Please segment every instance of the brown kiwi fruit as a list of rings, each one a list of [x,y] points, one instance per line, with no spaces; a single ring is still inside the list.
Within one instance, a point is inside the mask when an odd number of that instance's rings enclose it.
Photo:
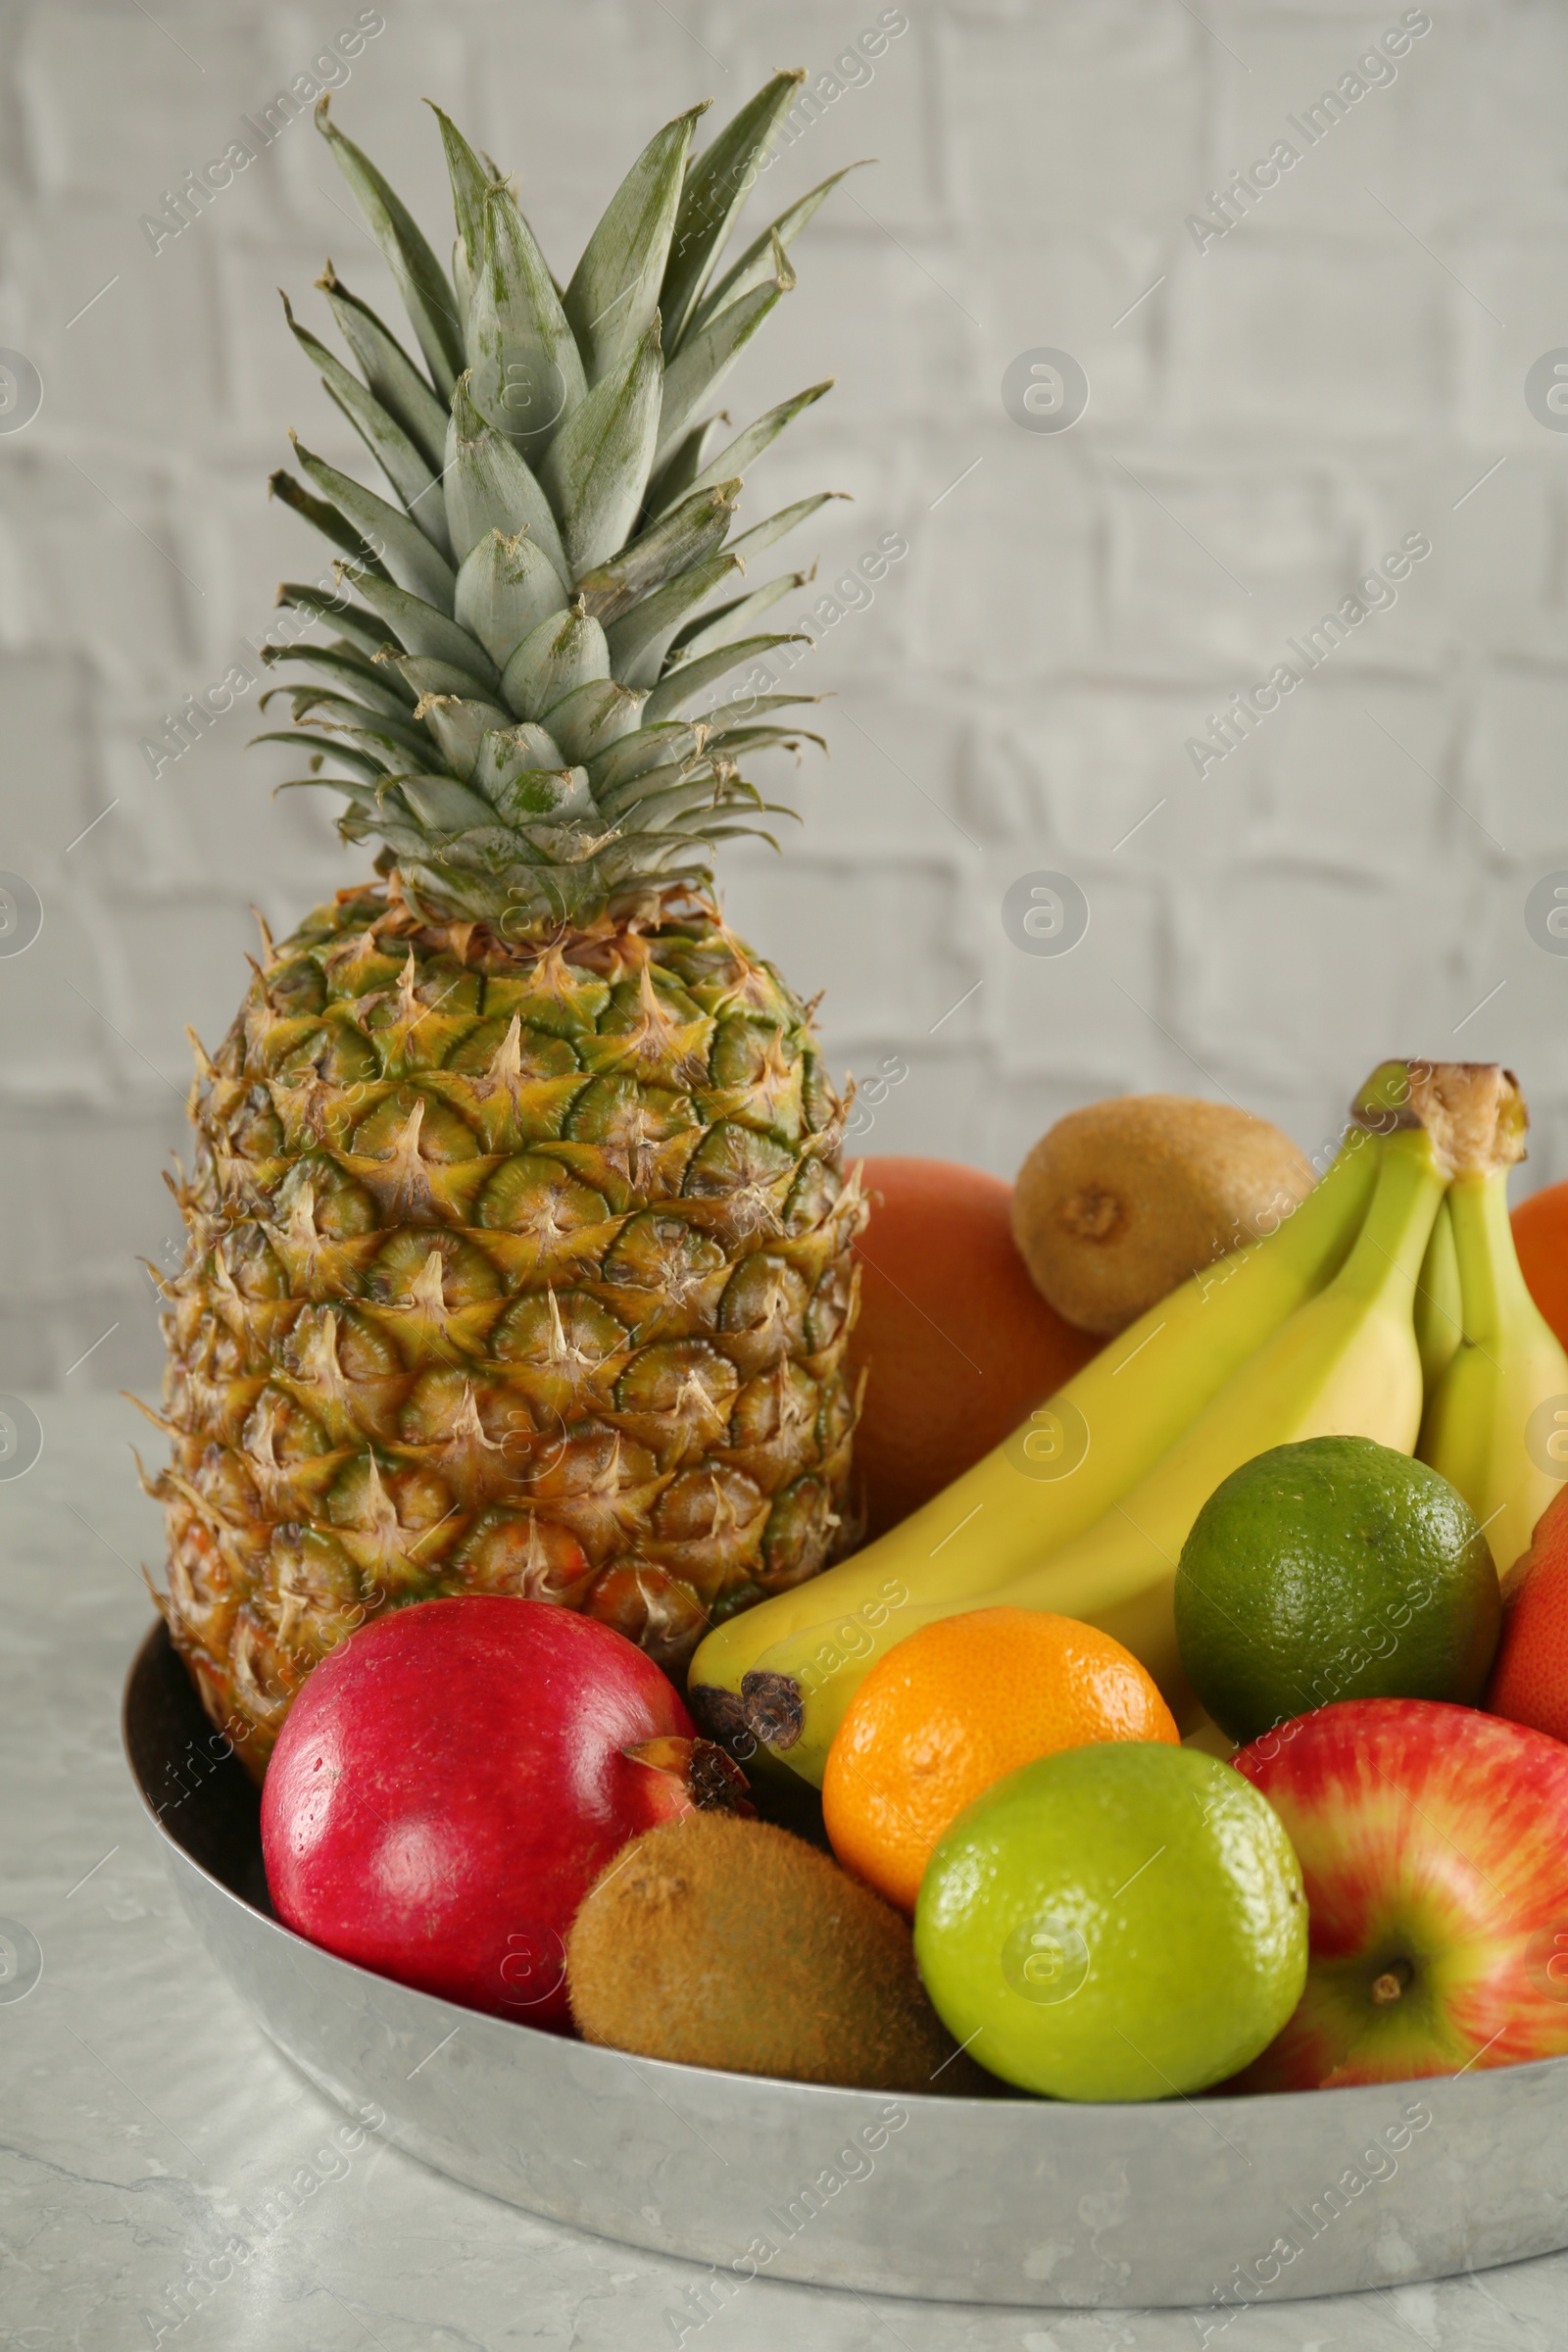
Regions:
[[[1114,1335],[1200,1268],[1270,1230],[1313,1189],[1315,1172],[1294,1143],[1273,1124],[1229,1104],[1152,1093],[1108,1099],[1066,1115],[1032,1149],[1017,1176],[1012,1202],[1013,1235],[1040,1293],[1066,1320],[1096,1334]]]
[[[829,1858],[772,1824],[702,1810],[662,1823],[630,1841],[601,1874],[580,1907],[566,1939],[566,1978],[572,2012],[584,2039],[644,2056],[704,2067],[842,2086],[972,2094],[989,2082],[956,2047],[920,1985],[907,1922]]]

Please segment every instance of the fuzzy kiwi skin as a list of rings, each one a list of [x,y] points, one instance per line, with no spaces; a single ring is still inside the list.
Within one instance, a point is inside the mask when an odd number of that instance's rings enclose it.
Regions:
[[[839,2086],[972,2095],[990,2082],[956,2049],[917,1979],[910,1930],[904,1918],[823,1854],[771,1824],[705,1810],[670,1820],[631,1840],[600,1875],[578,1911],[566,1940],[566,1978],[572,2013],[585,2040],[670,2062]]]
[[[1273,1228],[1314,1187],[1315,1172],[1292,1141],[1271,1123],[1231,1105],[1153,1093],[1109,1099],[1066,1115],[1032,1149],[1018,1174],[1012,1203],[1013,1235],[1037,1288],[1058,1313],[1083,1329],[1105,1336],[1116,1334],[1200,1268]]]

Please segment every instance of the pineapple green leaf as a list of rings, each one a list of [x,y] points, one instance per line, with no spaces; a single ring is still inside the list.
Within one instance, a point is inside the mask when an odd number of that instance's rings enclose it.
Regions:
[[[692,318],[689,333],[699,333],[727,303],[773,275],[772,240],[786,250],[841,180],[871,159],[864,159],[841,169],[798,200],[765,228],[727,272],[705,294]]]
[[[494,811],[481,797],[450,776],[405,773],[395,779],[399,790],[422,825],[456,835],[489,827],[494,823]]]
[[[509,725],[509,714],[494,704],[447,695],[425,695],[420,700],[415,712],[430,729],[456,776],[466,782],[471,777],[485,736],[497,728]]]
[[[366,839],[371,831],[395,843],[399,830],[412,847],[423,853],[429,846],[416,826],[413,811],[387,777],[379,776],[373,783],[323,775],[311,780],[341,792],[352,805],[339,815],[338,828],[345,838]]]
[[[481,643],[499,669],[503,669],[521,641],[539,622],[562,609],[562,589],[555,567],[524,530],[509,538],[493,528],[470,551],[458,573],[454,611],[456,619]]]
[[[633,685],[655,686],[666,652],[681,621],[732,572],[742,567],[732,551],[722,549],[680,573],[641,601],[610,630],[608,638],[613,670]]]
[[[440,126],[450,179],[457,226],[469,273],[476,273],[483,253],[485,197],[495,173],[489,172],[444,111],[432,101],[428,101]]]
[[[462,836],[447,836],[432,858],[432,867],[442,875],[440,905],[450,904],[455,895],[450,877],[466,871],[489,897],[489,912],[494,916],[496,897],[503,895],[508,876],[522,871],[535,872],[533,847],[524,833],[494,825],[483,831]]]
[[[508,662],[501,683],[505,700],[520,719],[546,721],[553,706],[588,679],[609,677],[611,668],[605,632],[580,607],[547,617],[523,640]]]
[[[419,732],[412,743],[386,729],[352,726],[313,714],[310,722],[333,738],[332,757],[343,760],[356,754],[372,762],[377,773],[390,778],[408,766],[411,757],[422,761],[428,758],[432,747],[429,739]]]
[[[365,441],[411,515],[442,556],[450,550],[443,502],[435,495],[437,477],[415,444],[374,397],[310,330],[297,323],[286,294],[282,298],[287,322],[298,344],[317,367],[327,391]]]
[[[671,668],[744,637],[770,607],[808,583],[808,574],[797,572],[778,576],[758,589],[694,624],[689,635],[683,633],[671,651]]]
[[[701,749],[708,731],[700,722],[668,721],[654,726],[646,723],[586,762],[595,794],[599,797],[656,766],[695,756]]]
[[[566,764],[563,754],[553,735],[534,723],[525,722],[494,728],[481,741],[471,782],[499,807],[498,797],[515,777],[535,770],[558,771]]]
[[[499,880],[526,865],[531,856],[530,845],[524,833],[494,823],[489,826],[460,833],[448,832],[441,834],[432,860],[436,866]]]
[[[780,846],[774,836],[752,824],[737,825],[707,825],[699,831],[679,832],[650,837],[649,862],[666,874],[691,869],[689,853],[696,851],[710,853],[715,844],[733,838],[755,838],[763,840],[777,852]],[[699,873],[708,870],[699,865]]]
[[[717,446],[721,435],[732,423],[727,412],[720,411],[688,429],[670,458],[651,478],[645,508],[646,516],[660,516],[677,507]]]
[[[406,709],[395,714],[375,711],[355,700],[337,694],[329,688],[291,682],[271,689],[261,697],[258,708],[265,710],[276,693],[290,699],[291,716],[297,725],[307,719],[327,729],[347,728],[353,740],[362,741],[371,748],[381,747],[392,756],[392,764],[404,764],[410,752],[422,758],[429,752],[428,739]]]
[[[278,608],[302,612],[335,628],[373,661],[379,657],[388,643],[388,630],[379,615],[309,583],[283,582],[275,592],[274,603]],[[290,476],[272,476],[273,495],[288,495],[275,487],[279,480],[288,481]],[[306,496],[296,483],[293,487],[302,499]],[[297,502],[289,496],[287,503],[294,506]]]
[[[755,460],[764,452],[794,418],[832,389],[832,379],[826,379],[775,407],[746,429],[706,465],[686,487],[689,496],[734,475],[745,476]]]
[[[602,563],[622,546],[636,519],[650,472],[661,412],[662,375],[657,316],[638,341],[561,424],[541,463],[539,478],[559,518],[572,578]]]
[[[581,353],[589,385],[596,385],[645,334],[655,314],[681,197],[694,125],[710,102],[706,100],[657,132],[627,174],[591,236],[565,292],[563,305]]]
[[[688,837],[702,842],[706,847],[710,848],[724,840],[746,838],[762,840],[776,852],[781,852],[781,846],[775,837],[760,827],[750,823],[707,826],[700,834]],[[771,804],[762,805],[770,812],[784,815],[797,822],[801,821],[798,812],[787,807]]]
[[[431,912],[449,912],[458,917],[479,920],[498,917],[496,885],[490,881],[474,884],[465,880],[453,868],[431,861],[429,843],[418,837],[411,846],[398,842],[389,830],[382,835],[397,852],[407,896],[415,906],[427,905]],[[349,838],[368,838],[367,832]]]
[[[688,759],[675,759],[647,769],[612,790],[601,788],[596,792],[597,804],[607,817],[619,818],[641,803],[662,793],[692,773],[692,761]],[[710,771],[705,770],[710,776],[709,790],[711,785]]]
[[[746,721],[786,710],[818,704],[824,698],[816,695],[761,695],[747,698]],[[738,726],[724,726],[720,712],[712,714],[717,723],[710,729],[710,740],[714,748],[722,747],[737,735],[744,736],[746,728],[744,723]],[[792,734],[796,731],[792,728],[787,731]]]
[[[484,702],[492,696],[493,688],[474,676],[469,670],[427,657],[404,654],[397,648],[386,648],[376,658],[377,662],[391,668],[418,701],[430,695]]]
[[[373,575],[385,576],[385,568],[377,554],[335,506],[312,497],[295,477],[280,467],[269,477],[269,494],[289,507],[333,545]]]
[[[775,74],[718,133],[689,167],[659,300],[665,324],[667,352],[678,351],[698,302],[781,121],[789,111],[806,76],[804,68]]]
[[[743,726],[715,731],[710,740],[710,749],[733,758],[743,757],[749,752],[781,747],[797,751],[801,744],[808,742],[824,752],[827,748],[826,739],[817,733],[794,727],[762,726]]]
[[[781,695],[760,695],[748,698],[747,716],[751,718],[788,709],[814,705],[825,698],[817,695],[803,694]],[[720,726],[710,733],[710,739],[715,747],[725,743],[733,732],[744,732]]]
[[[805,644],[809,650],[812,640],[798,633],[760,635],[745,639],[680,665],[662,679],[651,693],[643,714],[646,726],[681,712],[692,697],[741,663],[786,644]]]
[[[713,487],[683,503],[632,542],[608,563],[580,575],[576,586],[589,612],[608,627],[641,597],[660,587],[673,575],[710,555],[723,543],[741,487],[739,479]]]
[[[597,825],[580,823],[568,817],[559,822],[535,820],[519,829],[530,849],[559,865],[585,865],[594,860],[606,846],[608,837]]]
[[[771,546],[827,503],[851,498],[849,493],[823,492],[798,501],[756,525],[731,542],[732,550],[746,563]]]
[[[530,461],[542,456],[559,428],[584,399],[587,388],[581,357],[542,253],[509,187],[488,187],[484,200],[485,231],[483,256],[474,284],[468,318],[468,344],[474,381],[469,390],[483,413]]]
[[[393,274],[440,397],[447,398],[466,356],[454,292],[436,257],[409,212],[373,165],[330,121],[328,91],[316,103],[316,126],[327,140]]]
[[[524,527],[550,560],[560,576],[563,602],[570,586],[570,571],[553,509],[530,466],[514,444],[483,417],[469,395],[470,375],[466,372],[455,388],[446,449],[445,497],[454,554],[461,563],[487,530],[498,528],[510,535]]]
[[[588,788],[585,770],[580,766],[566,765],[553,768],[514,769],[496,784],[491,796],[499,811],[512,826],[561,816],[596,814],[595,805]]]
[[[307,681],[285,689],[296,728],[280,738],[308,751],[314,785],[337,790],[343,838],[382,843],[378,871],[400,870],[409,903],[436,920],[470,915],[521,939],[548,923],[649,905],[670,885],[707,886],[714,844],[758,831],[771,808],[736,762],[817,739],[790,723],[802,695],[756,691],[796,663],[811,640],[762,633],[758,622],[802,580],[795,572],[716,601],[724,581],[821,507],[826,495],[797,500],[726,543],[748,466],[827,385],[812,386],[735,434],[725,415],[709,415],[717,385],[794,277],[787,252],[842,173],[795,201],[727,267],[719,253],[802,76],[779,74],[693,159],[694,109],[656,132],[611,201],[563,295],[502,172],[437,110],[458,223],[452,283],[381,174],[319,112],[318,119],[395,273],[432,378],[327,265],[319,283],[345,339],[349,368],[288,312],[294,336],[382,469],[401,508],[302,448],[298,479],[280,472],[273,488],[339,550],[340,595],[290,583],[278,595],[331,641],[270,649]]]
[[[271,788],[272,798],[286,791],[302,789],[327,789],[346,797],[357,807],[378,813],[384,806],[380,788],[385,778],[376,770],[376,782],[322,772],[303,777],[285,779]],[[267,740],[295,743],[296,737],[275,734],[251,739],[254,743]]]
[[[337,566],[340,576],[350,579],[365,600],[387,622],[406,650],[470,672],[483,690],[492,692],[499,681],[493,665],[478,643],[445,613],[392,582],[374,577],[362,566],[342,564]]]
[[[249,738],[250,745],[271,742],[285,744],[297,751],[303,748],[346,764],[368,783],[378,786],[388,773],[383,763],[369,755],[324,736],[290,730],[268,730]],[[342,788],[342,780],[328,777],[322,780]]]
[[[402,346],[373,312],[342,282],[329,259],[316,285],[325,294],[335,318],[358,363],[369,390],[419,450],[433,471],[442,467],[448,413]]]
[[[582,764],[637,728],[645,695],[611,677],[586,680],[554,703],[549,710],[549,728],[568,761]]]
[[[297,460],[312,482],[374,550],[388,575],[400,587],[450,613],[457,580],[452,567],[411,517],[306,449],[291,433]]]
[[[431,867],[423,861],[431,858],[431,842],[407,808],[399,802],[394,812],[379,812],[372,822],[362,821],[352,810],[340,818],[338,829],[345,840],[359,842],[378,839],[393,851],[406,875],[414,872],[433,880]],[[458,893],[449,889],[445,904],[455,903]],[[477,911],[459,906],[458,911]]]
[[[665,369],[655,466],[671,457],[699,406],[727,374],[747,343],[782,296],[794,287],[795,275],[781,250],[775,249],[778,272],[774,280],[738,298],[687,341]],[[730,472],[744,472],[743,466],[731,466]]]
[[[328,680],[359,696],[371,708],[391,716],[406,716],[416,699],[395,672],[379,671],[360,653],[345,645],[337,647],[322,646],[307,640],[296,646],[262,645],[261,660],[270,666],[284,662],[307,664]]]
[[[705,810],[715,813],[728,803],[728,798],[717,790],[713,776],[687,781],[648,796],[638,804],[638,823],[641,830],[651,833],[666,829]]]

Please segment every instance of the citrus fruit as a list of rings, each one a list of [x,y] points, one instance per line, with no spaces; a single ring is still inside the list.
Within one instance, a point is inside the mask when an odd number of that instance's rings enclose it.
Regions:
[[[995,1176],[961,1165],[928,1158],[869,1157],[861,1178],[872,1204],[871,1220],[854,1252],[860,1269],[860,1307],[849,1348],[851,1363],[869,1372],[855,1443],[855,1468],[862,1482],[870,1537],[900,1522],[1004,1441],[1036,1404],[1058,1389],[1097,1351],[1101,1342],[1064,1322],[1035,1289],[1010,1232],[1010,1187]]]
[[[1565,1487],[1539,1519],[1529,1550],[1509,1576],[1502,1631],[1484,1703],[1489,1711],[1568,1742],[1568,1491]]]
[[[1436,1470],[1366,1437],[1322,1437],[1269,1449],[1233,1472],[1202,1506],[1182,1550],[1175,1593],[1176,1635],[1189,1680],[1208,1714],[1238,1742],[1249,1741],[1282,1721],[1343,1698],[1388,1696],[1473,1703],[1479,1699],[1496,1643],[1501,1607],[1495,1571],[1485,1537],[1465,1500]]]
[[[1568,1348],[1568,1182],[1560,1182],[1529,1196],[1512,1212],[1510,1221],[1519,1263],[1534,1301],[1561,1344]]]
[[[1295,2011],[1306,1977],[1308,1935],[1300,1870],[1279,1817],[1231,1765],[1177,1745],[1107,1741],[1035,1760],[989,1789],[951,1826],[936,1847],[919,1892],[914,1929],[916,1959],[935,2007],[952,2034],[989,2071],[1029,2091],[1077,2100],[1133,2100],[1195,2092],[1226,2078],[1263,2050]]]
[[[1025,1763],[1061,1749],[1105,1740],[1178,1741],[1177,1728],[1152,1679],[1128,1649],[1096,1628],[1054,1614],[999,1605],[951,1617],[919,1630],[888,1650],[863,1680],[829,1748],[822,1788],[824,1824],[835,1852],[845,1866],[901,1907],[911,1912],[931,1850],[952,1820],[985,1789]]]

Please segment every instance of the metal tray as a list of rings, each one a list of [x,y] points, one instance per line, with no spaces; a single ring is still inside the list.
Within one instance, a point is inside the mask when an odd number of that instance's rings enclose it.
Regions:
[[[254,1790],[236,1760],[224,1756],[161,1624],[146,1637],[127,1677],[122,1724],[127,1757],[180,1897],[210,1951],[278,2047],[328,2096],[353,2113],[375,2102],[392,2139],[435,2169],[498,2198],[567,2225],[716,2268],[704,2292],[715,2310],[756,2274],[923,2299],[1024,2306],[1213,2306],[1216,2330],[1240,2303],[1384,2286],[1489,2267],[1568,2245],[1568,2058],[1418,2082],[1317,2093],[1093,2106],[1015,2098],[889,2097],[632,2059],[441,2001],[337,1959],[286,1931],[269,1914]]]

